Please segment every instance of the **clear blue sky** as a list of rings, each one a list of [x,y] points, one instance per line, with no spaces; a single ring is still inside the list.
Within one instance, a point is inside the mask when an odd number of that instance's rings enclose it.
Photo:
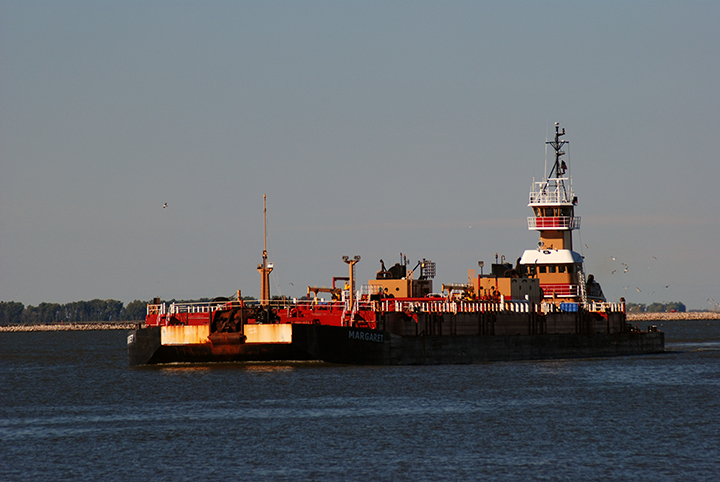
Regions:
[[[574,243],[611,301],[624,295],[631,303],[682,301],[690,308],[708,308],[720,300],[720,217],[718,195],[720,176],[720,3],[683,1],[380,2],[1,1],[0,15],[0,300],[31,304],[112,298],[122,301],[227,296],[239,289],[246,295],[260,295],[258,265],[262,251],[262,196],[267,193],[270,260],[275,263],[271,293],[302,297],[308,285],[330,285],[332,276],[347,275],[342,255],[363,257],[356,269],[360,281],[374,277],[381,258],[390,266],[404,253],[413,264],[422,257],[437,261],[436,284],[464,282],[479,259],[491,264],[496,252],[512,261],[537,244],[537,234],[527,230],[528,196],[532,180],[543,175],[546,138],[557,120],[567,131],[570,167],[583,226]]]

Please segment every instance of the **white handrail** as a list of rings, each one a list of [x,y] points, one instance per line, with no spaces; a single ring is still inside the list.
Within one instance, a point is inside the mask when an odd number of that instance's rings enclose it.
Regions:
[[[533,205],[542,204],[573,204],[574,193],[571,187],[566,186],[565,181],[569,181],[569,178],[553,178],[540,182],[535,182],[533,187],[529,195],[529,204]]]

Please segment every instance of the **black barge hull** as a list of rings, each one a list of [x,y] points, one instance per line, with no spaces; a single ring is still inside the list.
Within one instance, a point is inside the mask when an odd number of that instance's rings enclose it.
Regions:
[[[291,343],[242,343],[237,341],[175,345],[161,345],[160,327],[139,328],[131,333],[128,340],[128,361],[131,366],[176,363],[303,361],[320,361],[332,363],[366,365],[416,365],[465,364],[498,361],[534,360],[637,355],[664,352],[664,332],[643,332],[579,334],[483,335],[400,335],[381,330],[363,328],[314,325],[293,325]]]
[[[577,358],[635,355],[664,352],[664,332],[579,335],[575,334],[529,335],[459,335],[403,336],[351,328],[338,328],[324,333],[319,344],[322,348],[319,358],[327,362],[348,364],[399,365],[471,364],[484,362]]]

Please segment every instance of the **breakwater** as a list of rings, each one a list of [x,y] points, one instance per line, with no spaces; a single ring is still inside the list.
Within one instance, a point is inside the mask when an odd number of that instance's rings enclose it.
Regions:
[[[643,313],[627,313],[627,322],[652,321],[673,321],[696,320],[711,320],[720,319],[720,312],[677,312],[673,313],[659,312],[647,312]]]
[[[46,325],[48,324],[0,326],[0,332],[26,332],[49,331],[79,331],[102,330],[133,330],[139,322],[127,322],[119,323],[99,322]]]

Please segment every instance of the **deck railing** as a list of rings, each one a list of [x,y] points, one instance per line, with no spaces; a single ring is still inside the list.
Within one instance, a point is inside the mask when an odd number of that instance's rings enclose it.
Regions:
[[[543,217],[536,217],[532,216],[527,218],[528,222],[528,227],[530,230],[547,229],[580,229],[580,217],[574,216]]]
[[[586,308],[590,311],[597,312],[625,312],[625,307],[624,303],[614,302],[606,302],[592,301],[587,304]]]
[[[526,313],[537,311],[543,312],[556,311],[558,306],[553,303],[545,302],[538,305],[525,300],[495,301],[453,301],[445,299],[390,299],[372,301],[365,299],[355,299],[354,306],[350,307],[347,302],[337,301],[289,300],[284,303],[274,302],[273,308],[280,309],[301,308],[299,309],[347,313],[365,311],[450,314],[464,313],[505,312]],[[181,313],[209,313],[229,308],[238,302],[200,302],[196,303],[171,303],[168,310],[166,303],[147,305],[147,315],[161,315]],[[590,311],[597,312],[621,312],[625,310],[623,303],[615,303],[592,301],[584,307]],[[552,291],[548,291],[551,286],[559,287],[555,292],[557,297],[570,297],[577,296],[577,285],[566,285],[542,285],[548,299],[552,296]],[[250,302],[249,304],[258,304],[258,302]]]
[[[214,312],[221,309],[224,309],[230,305],[230,301],[223,301],[221,302],[203,302],[181,303],[171,303],[169,311],[170,314],[181,313],[205,313]]]
[[[540,286],[544,293],[544,298],[553,298],[578,297],[579,295],[578,284],[542,284]]]
[[[502,302],[482,301],[463,301],[429,300],[420,299],[414,300],[403,300],[385,299],[379,302],[379,311],[392,312],[425,313],[451,313],[455,314],[460,313],[495,312],[506,311],[524,313],[530,312],[533,307],[532,304],[526,301],[506,301]]]
[[[166,303],[161,303],[159,304],[148,304],[146,308],[146,315],[162,315],[166,314]]]
[[[221,309],[225,309],[232,302],[224,301],[220,302],[217,301],[213,302],[191,302],[187,303],[181,302],[171,303],[168,308],[167,303],[153,304],[147,304],[147,315],[156,314],[164,315],[166,314],[189,313],[205,313],[214,312]]]
[[[529,205],[546,205],[573,204],[574,198],[574,193],[572,189],[569,185],[569,178],[555,178],[540,182],[535,182],[529,196]]]

